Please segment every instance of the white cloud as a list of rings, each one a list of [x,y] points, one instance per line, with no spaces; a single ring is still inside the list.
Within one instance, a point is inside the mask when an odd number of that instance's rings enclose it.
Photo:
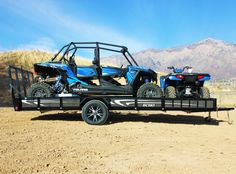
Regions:
[[[5,8],[9,9],[21,16],[35,23],[37,23],[53,31],[50,37],[66,42],[77,41],[98,41],[124,45],[130,48],[130,52],[138,51],[148,47],[147,45],[138,40],[125,35],[117,31],[110,26],[104,26],[96,24],[92,21],[83,21],[81,18],[79,19],[72,16],[63,12],[63,8],[58,7],[53,1],[28,1],[24,0],[24,1],[18,0],[20,1],[7,1],[3,3]],[[26,43],[25,48],[27,45],[31,47],[36,46],[41,46],[40,40],[39,43],[27,44]],[[52,46],[50,44],[50,40],[48,46]]]
[[[43,37],[31,43],[22,44],[17,47],[17,50],[38,50],[50,52],[55,52],[56,46],[55,42],[51,38],[45,37]]]

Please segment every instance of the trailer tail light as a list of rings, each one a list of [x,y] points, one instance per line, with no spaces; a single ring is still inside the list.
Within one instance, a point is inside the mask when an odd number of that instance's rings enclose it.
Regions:
[[[20,111],[21,110],[20,106],[15,106],[14,110],[15,108],[15,111]]]
[[[185,76],[179,74],[175,76],[177,77],[175,78],[183,79],[184,77]]]
[[[35,68],[34,71],[34,75],[39,75],[37,70]]]
[[[22,104],[21,99],[17,98],[13,99],[14,100],[13,103],[15,112],[16,111],[21,111],[22,109]]]
[[[203,79],[205,77],[202,75],[198,75],[198,80]]]

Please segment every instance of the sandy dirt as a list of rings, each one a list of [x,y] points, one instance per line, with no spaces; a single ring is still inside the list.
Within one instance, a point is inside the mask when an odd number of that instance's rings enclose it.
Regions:
[[[230,112],[231,118],[234,122],[231,126],[227,122],[227,115],[223,112],[219,114],[219,119],[215,114],[211,115],[216,119],[210,123],[206,123],[203,118],[206,114],[201,113],[189,115],[179,112],[170,112],[166,113],[158,112],[135,112],[123,114],[115,113],[109,119],[108,124],[101,126],[91,126],[82,121],[80,114],[51,112],[42,114],[38,112],[15,112],[10,108],[0,108],[0,173],[82,173],[147,173],[222,173],[236,173],[236,111]]]

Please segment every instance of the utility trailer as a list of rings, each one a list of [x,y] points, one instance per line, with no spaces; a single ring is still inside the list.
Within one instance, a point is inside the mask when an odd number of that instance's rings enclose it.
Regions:
[[[234,108],[225,108],[217,107],[217,99],[213,98],[207,99],[192,99],[188,98],[184,99],[156,98],[139,98],[131,96],[112,96],[108,95],[104,96],[98,95],[83,95],[61,94],[57,95],[59,96],[44,98],[31,98],[27,97],[27,88],[31,85],[34,80],[34,77],[32,72],[19,68],[13,66],[9,66],[8,70],[9,75],[10,87],[12,97],[13,105],[15,111],[22,111],[37,110],[43,112],[43,111],[60,110],[82,110],[82,117],[85,122],[89,124],[96,125],[100,125],[105,123],[109,115],[109,110],[145,110],[168,111],[182,111],[190,113],[193,112],[208,112],[209,116],[205,118],[206,122],[211,120],[211,112],[226,111],[234,110]],[[228,120],[230,123],[229,113],[228,111]]]

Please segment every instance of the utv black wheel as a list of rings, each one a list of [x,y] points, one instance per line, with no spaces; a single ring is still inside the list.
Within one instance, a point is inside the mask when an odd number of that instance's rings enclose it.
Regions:
[[[37,97],[44,98],[53,96],[53,92],[50,86],[51,85],[49,85],[45,83],[35,83],[33,84],[29,87],[27,91],[27,95],[28,97],[32,97],[37,98]]]
[[[162,97],[162,91],[160,87],[151,83],[145,83],[147,84],[143,84],[138,90],[137,93],[137,97],[142,98],[158,98]]]
[[[91,100],[84,105],[82,109],[82,117],[85,122],[92,125],[100,125],[104,124],[107,120],[109,115],[109,112],[107,106],[102,102],[98,100]]]
[[[176,89],[172,86],[168,86],[165,90],[165,98],[176,98]]]
[[[208,88],[206,87],[201,87],[199,91],[200,98],[206,99],[210,98],[210,92]]]

